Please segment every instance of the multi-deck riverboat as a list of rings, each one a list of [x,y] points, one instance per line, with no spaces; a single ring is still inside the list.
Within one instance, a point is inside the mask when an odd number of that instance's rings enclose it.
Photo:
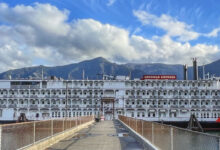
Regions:
[[[118,115],[123,115],[153,121],[175,122],[188,121],[191,115],[194,114],[199,121],[208,122],[215,122],[220,116],[220,79],[216,78],[201,80],[199,80],[196,75],[194,80],[187,80],[186,71],[186,67],[184,67],[185,73],[184,71],[185,80],[176,80],[176,76],[170,75],[161,76],[153,75],[147,75],[140,79],[131,80],[127,77],[119,76],[114,80],[64,80],[60,79],[40,80],[0,80],[0,121],[10,121],[17,120],[23,113],[28,120],[41,120],[54,118],[71,117],[89,115],[99,116],[104,115],[106,120],[107,119],[117,118]]]
[[[157,80],[153,79],[147,80],[124,80],[120,79],[116,80],[0,80],[0,120],[17,120],[21,113],[24,113],[29,120],[39,120],[51,118],[58,118],[67,116],[70,117],[88,115],[100,115],[104,114],[105,118],[110,119],[120,114],[133,117],[142,118],[153,121],[185,121],[189,120],[190,114],[194,114],[201,121],[216,121],[220,115],[220,80],[215,78],[208,80]]]

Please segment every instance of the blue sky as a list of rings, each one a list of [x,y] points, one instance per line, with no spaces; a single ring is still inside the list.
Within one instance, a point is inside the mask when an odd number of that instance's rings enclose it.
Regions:
[[[181,64],[185,63],[190,64],[192,57],[198,57],[201,63],[209,63],[218,59],[220,55],[219,45],[220,41],[219,35],[220,27],[220,1],[216,0],[195,0],[191,1],[181,0],[101,0],[41,0],[39,1],[9,0],[0,1],[0,53],[3,57],[0,65],[3,66],[0,71],[16,68],[37,65],[61,65],[76,62],[101,56],[118,63],[126,63],[130,62],[143,63],[143,62],[152,63],[156,62],[173,64],[176,63]]]
[[[207,33],[220,26],[220,1],[216,0],[197,0],[191,1],[181,0],[175,1],[177,0],[116,0],[110,5],[108,5],[109,1],[107,0],[50,0],[45,1],[45,0],[36,1],[30,0],[26,1],[18,0],[10,0],[6,1],[1,1],[8,4],[13,7],[14,6],[22,4],[25,5],[32,5],[37,2],[43,4],[48,3],[55,6],[61,10],[66,9],[70,11],[68,21],[70,22],[77,19],[83,19],[92,18],[101,22],[110,24],[127,29],[134,32],[136,28],[140,27],[143,29],[141,33],[137,33],[146,37],[150,37],[154,35],[162,35],[165,33],[158,29],[151,26],[143,27],[141,24],[133,14],[133,10],[144,10],[152,14],[159,16],[163,14],[166,14],[182,22],[184,22],[190,25],[193,25],[193,29],[197,32],[201,32]],[[210,39],[206,38],[201,38],[202,42],[213,43],[218,43],[220,38],[214,38]]]

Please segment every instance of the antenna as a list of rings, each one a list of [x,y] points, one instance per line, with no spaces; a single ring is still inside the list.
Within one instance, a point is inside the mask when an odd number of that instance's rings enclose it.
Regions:
[[[203,80],[205,80],[205,64],[203,62]]]
[[[131,81],[131,70],[129,73],[129,78]]]
[[[42,73],[41,71],[41,78],[43,81],[44,77],[43,73],[44,75],[43,66],[41,66],[42,71],[41,69]]]
[[[85,78],[85,72],[83,68],[82,77],[83,81]]]

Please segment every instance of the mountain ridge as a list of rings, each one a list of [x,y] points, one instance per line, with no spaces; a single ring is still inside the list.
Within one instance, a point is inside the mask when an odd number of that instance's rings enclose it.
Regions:
[[[179,64],[174,64],[152,63],[133,63],[119,64],[111,62],[106,59],[102,57],[98,57],[93,59],[82,61],[77,63],[69,64],[61,66],[45,66],[41,65],[37,66],[20,68],[21,69],[15,69],[7,71],[0,73],[0,79],[7,79],[10,74],[13,79],[26,79],[32,77],[41,77],[42,67],[44,72],[44,76],[55,76],[60,77],[66,79],[82,79],[82,73],[84,69],[85,74],[85,78],[92,79],[101,79],[101,77],[97,75],[103,73],[109,75],[127,75],[131,74],[132,79],[137,78],[141,78],[145,74],[172,74],[177,75],[177,79],[183,79],[183,66]],[[220,59],[209,64],[205,65],[205,70],[211,74],[215,74],[216,76],[220,76],[220,63]],[[189,79],[192,79],[192,67],[189,67],[188,72]],[[199,66],[199,76],[202,77],[202,68],[203,67]]]

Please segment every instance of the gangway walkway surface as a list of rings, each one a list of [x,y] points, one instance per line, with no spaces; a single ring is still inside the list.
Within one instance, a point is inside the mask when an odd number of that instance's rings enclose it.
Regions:
[[[131,136],[128,132],[122,125],[119,121],[115,120],[113,121],[104,121],[96,123],[95,123],[87,128],[81,130],[74,135],[63,140],[58,143],[53,145],[46,150],[142,150],[144,149],[141,144],[139,144],[135,138]]]

